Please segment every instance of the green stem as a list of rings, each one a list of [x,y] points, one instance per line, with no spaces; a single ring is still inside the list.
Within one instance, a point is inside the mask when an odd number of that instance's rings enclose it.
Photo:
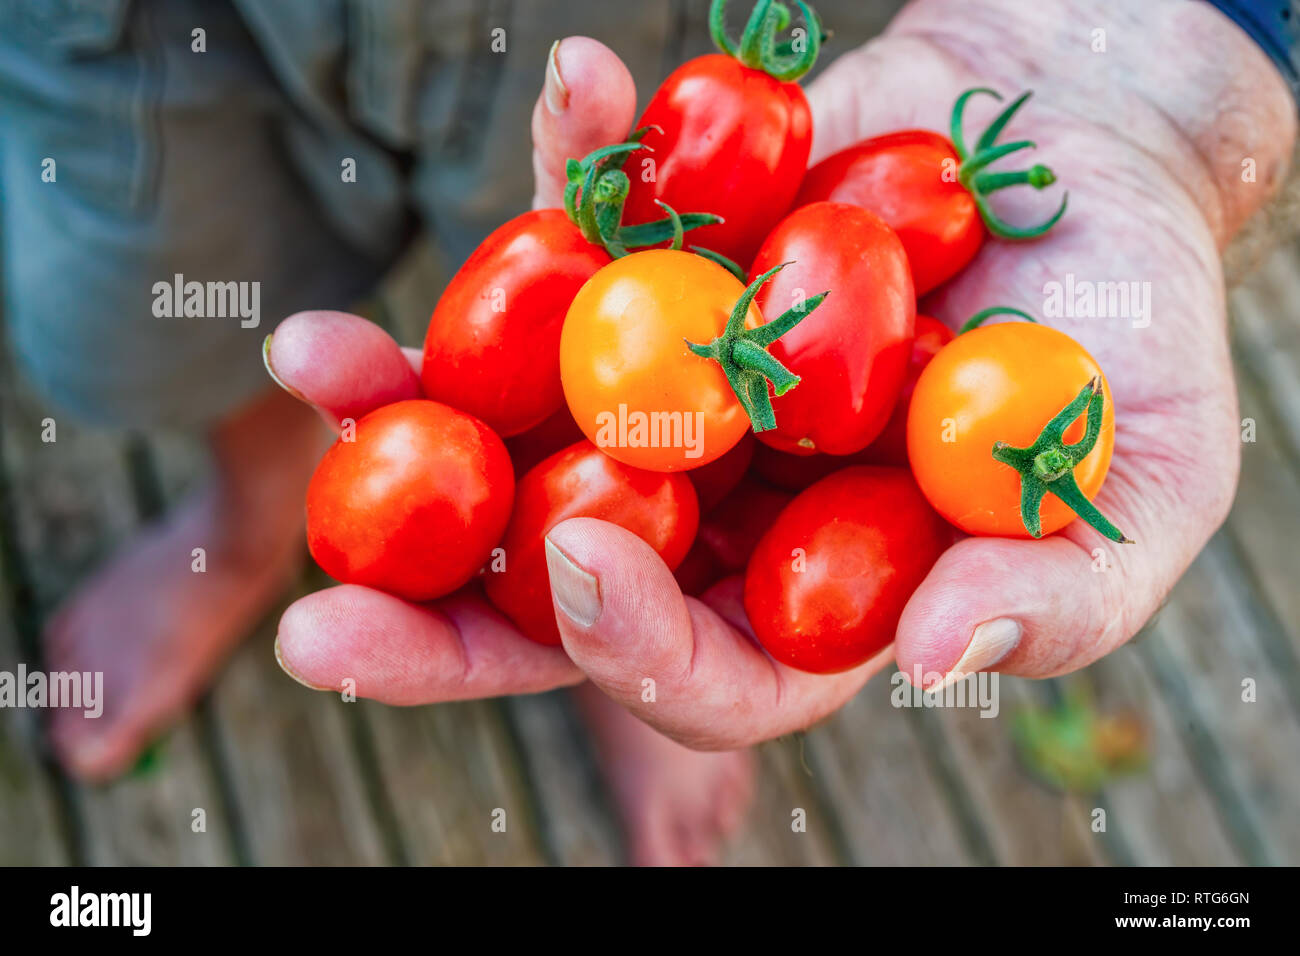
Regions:
[[[776,319],[752,329],[745,329],[745,318],[759,289],[790,262],[772,268],[749,284],[733,308],[723,333],[706,345],[687,341],[687,346],[694,354],[717,361],[725,373],[734,393],[749,417],[754,431],[759,432],[772,429],[776,424],[769,391],[769,382],[778,397],[798,385],[800,378],[767,351],[768,347],[817,308],[829,293],[822,293],[787,311]]]
[[[803,0],[795,0],[803,23],[803,35],[777,44],[776,35],[790,27],[792,20],[789,7],[777,0],[757,0],[751,12],[737,45],[727,36],[725,10],[727,0],[713,0],[709,16],[710,31],[715,44],[721,52],[738,60],[747,67],[765,72],[782,82],[794,82],[807,73],[815,63],[825,36],[815,11]]]
[[[1093,450],[1100,434],[1104,412],[1105,397],[1101,377],[1097,376],[1081,389],[1077,396],[1050,421],[1030,446],[1018,448],[1001,441],[995,442],[991,454],[994,459],[1015,469],[1021,476],[1021,517],[1027,531],[1036,539],[1042,536],[1040,512],[1042,499],[1050,492],[1062,501],[1087,523],[1108,539],[1121,543],[1132,542],[1094,506],[1080,490],[1073,471]],[[1075,444],[1064,443],[1064,432],[1085,412],[1088,418],[1084,437]]]
[[[1021,310],[1010,307],[994,306],[982,310],[976,313],[961,326],[957,334],[963,334],[981,326],[984,321],[993,316],[1007,314],[1014,315],[1034,323],[1038,322],[1033,316]]]
[[[633,131],[627,141],[597,149],[580,161],[572,159],[566,161],[566,184],[563,203],[566,214],[589,243],[603,246],[613,259],[624,256],[633,248],[672,242],[674,248],[681,248],[683,233],[706,225],[721,223],[723,218],[707,213],[680,214],[661,203],[668,214],[664,219],[632,226],[623,226],[621,221],[626,200],[630,190],[630,178],[621,168],[628,155],[639,150],[651,150],[640,141],[653,126]]]
[[[1041,236],[1053,227],[1065,213],[1068,201],[1068,191],[1054,215],[1033,226],[1019,227],[1008,224],[994,213],[987,199],[988,194],[1014,185],[1029,185],[1036,189],[1042,189],[1053,184],[1057,179],[1051,169],[1041,164],[1036,164],[1027,170],[1006,172],[987,172],[986,167],[1012,153],[1036,146],[1032,141],[1026,140],[999,145],[995,142],[1010,121],[1033,93],[1026,91],[1005,107],[980,136],[973,151],[968,150],[963,132],[963,120],[967,101],[976,94],[986,94],[1001,102],[1002,96],[990,88],[973,88],[965,91],[956,99],[950,119],[950,136],[960,163],[957,173],[958,180],[972,195],[984,224],[993,235],[1010,240],[1026,240]]]

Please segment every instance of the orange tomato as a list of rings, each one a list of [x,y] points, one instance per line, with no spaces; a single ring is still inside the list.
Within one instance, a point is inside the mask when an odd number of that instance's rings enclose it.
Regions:
[[[1105,401],[1095,447],[1072,468],[1079,489],[1089,502],[1101,488],[1110,463],[1114,437],[1114,408],[1109,387],[1098,363],[1078,342],[1060,331],[1032,323],[1008,322],[967,330],[941,349],[921,374],[912,397],[907,424],[907,451],[917,482],[934,508],[953,524],[971,534],[1031,538],[1021,513],[1022,473],[992,455],[995,442],[1023,449],[1033,445],[1050,421],[1075,400],[1092,380],[1099,379]],[[1040,505],[1041,534],[1050,534],[1072,522],[1077,514],[1053,493],[1047,493]],[[1066,428],[1061,438],[1068,444],[1078,443],[1086,434],[1086,413]]]
[[[566,315],[560,339],[560,366],[564,394],[574,419],[593,444],[618,461],[647,470],[670,472],[699,467],[720,457],[737,444],[751,423],[718,361],[692,353],[687,342],[707,344],[722,334],[734,306],[746,287],[717,263],[685,251],[662,249],[634,253],[604,266],[580,288]],[[746,329],[763,324],[758,308],[751,304],[746,315]]]

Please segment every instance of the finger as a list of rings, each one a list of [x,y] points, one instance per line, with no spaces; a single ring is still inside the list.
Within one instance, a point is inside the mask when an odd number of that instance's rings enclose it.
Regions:
[[[410,356],[378,325],[353,314],[329,311],[310,311],[293,314],[278,325],[263,352],[269,374],[287,391],[317,408],[328,423],[337,430],[343,418],[357,419],[373,409],[396,401],[421,397],[417,358]]]
[[[594,519],[578,518],[559,523],[547,536],[547,555],[557,619],[565,648],[576,665],[609,696],[671,738],[696,749],[734,749],[806,727],[837,708],[889,661],[889,650],[857,668],[837,675],[811,675],[777,664],[756,645],[744,621],[740,578],[733,578],[708,592],[708,604],[682,595],[666,565],[648,545],[620,527]]]
[[[1136,543],[1118,544],[1101,537],[1082,521],[1075,521],[1060,533],[1041,540],[967,538],[945,553],[907,605],[897,632],[896,651],[899,669],[913,682],[929,688],[983,670],[1042,678],[1070,672],[1094,662],[1127,640],[1153,615],[1231,505],[1240,446],[1232,429],[1236,414],[1193,409],[1209,459],[1225,464],[1221,469],[1200,469],[1183,453],[1162,451],[1159,434],[1182,434],[1175,416],[1164,412],[1149,419],[1136,415],[1127,437],[1117,429],[1116,454],[1096,505]],[[1143,448],[1143,454],[1123,453],[1125,444]],[[1152,433],[1142,437],[1132,432],[1145,427]],[[1218,420],[1224,427],[1207,427]]]
[[[562,206],[567,158],[580,159],[597,148],[623,141],[631,130],[636,108],[635,85],[630,73],[618,56],[598,41],[582,36],[572,36],[556,42],[548,55],[543,87],[532,116],[533,163],[535,179],[534,209]]]
[[[357,695],[394,705],[411,705],[538,692],[581,682],[582,676],[559,648],[541,646],[519,635],[507,621],[470,588],[432,605],[416,605],[379,591],[355,585],[341,585],[300,598],[282,615],[276,642],[276,657],[285,671],[301,683],[318,690],[354,690]]]

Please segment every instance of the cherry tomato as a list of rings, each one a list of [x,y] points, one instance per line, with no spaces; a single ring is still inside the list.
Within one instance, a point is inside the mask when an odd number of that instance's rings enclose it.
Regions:
[[[783,490],[798,492],[835,472],[856,464],[867,464],[867,450],[850,455],[838,456],[819,453],[808,455],[792,454],[774,449],[762,443],[758,443],[754,454],[751,471],[768,483]]]
[[[702,519],[692,551],[698,548],[707,556],[709,572],[705,587],[726,576],[743,571],[758,542],[793,497],[790,493],[773,488],[753,479],[745,478],[728,497]]]
[[[1022,474],[992,454],[996,442],[1023,449],[1032,445],[1053,419],[1096,381],[1103,398],[1094,447],[1072,468],[1073,479],[1086,500],[1094,497],[1101,487],[1110,463],[1114,436],[1114,403],[1099,364],[1074,339],[1056,329],[1025,322],[1007,322],[964,332],[940,350],[921,373],[912,396],[907,426],[908,457],[919,485],[933,506],[951,522],[970,534],[1031,537],[1022,510]],[[1041,502],[1041,534],[1050,534],[1074,520],[1075,512],[1051,493]],[[1087,425],[1079,409],[1062,435],[1064,443],[1075,444],[1085,437]],[[1067,463],[1043,457],[1040,462],[1055,471]]]
[[[721,24],[723,2],[715,0],[711,23],[714,40],[721,53],[694,58],[676,69],[656,91],[637,125],[654,127],[643,140],[655,153],[639,158],[640,169],[630,168],[631,188],[627,206],[628,222],[643,222],[660,215],[655,199],[679,209],[705,209],[722,216],[725,222],[700,229],[693,240],[745,266],[764,237],[791,206],[807,163],[812,135],[811,114],[806,97],[795,80],[812,67],[821,42],[820,27],[813,12],[801,3],[807,47],[799,55],[765,52],[778,26],[773,0],[761,0],[738,46],[728,39]]]
[[[773,658],[792,667],[818,674],[845,670],[861,664],[892,642],[904,606],[952,538],[951,529],[933,512],[906,469],[858,466],[844,469],[812,485],[789,504],[760,541],[749,562],[743,594],[746,612],[757,639]]]
[[[488,596],[531,640],[548,645],[561,644],[551,596],[544,547],[544,536],[558,523],[571,517],[591,517],[613,522],[642,538],[674,569],[685,557],[698,527],[698,507],[694,490],[686,476],[648,472],[617,462],[584,440],[539,463],[520,480],[513,514],[503,540],[505,569],[486,573],[485,585]]]
[[[771,346],[771,355],[802,379],[797,387],[773,400],[776,428],[758,434],[761,442],[795,454],[827,453],[844,456],[861,450],[877,436],[889,419],[904,378],[914,332],[915,298],[905,252],[895,233],[879,217],[863,209],[842,203],[823,202],[805,206],[788,215],[762,244],[751,270],[756,276],[781,263],[790,263],[759,290],[756,301],[763,315],[775,315],[829,289],[830,295],[808,316]]]
[[[740,441],[725,454],[706,465],[685,472],[695,487],[702,515],[710,511],[727,497],[743,479],[753,457],[755,442],[749,435],[743,435]]]
[[[560,343],[561,379],[571,413],[587,437],[607,454],[632,466],[658,471],[675,471],[704,466],[734,447],[751,423],[719,362],[692,352],[687,343],[709,343],[723,333],[734,306],[746,289],[722,267],[702,257],[681,251],[648,249],[616,260],[589,279],[574,299],[564,323]],[[752,329],[763,323],[758,308],[750,304],[745,314],[745,326]]]
[[[583,435],[566,406],[562,405],[560,409],[542,423],[523,433],[506,439],[505,443],[511,457],[516,478],[520,477],[544,459],[582,439]]]
[[[866,463],[904,466],[908,464],[906,434],[907,414],[916,383],[922,371],[940,349],[953,340],[954,334],[946,325],[929,316],[917,315],[915,331],[910,360],[894,410],[886,427],[865,451],[863,458]]]
[[[1040,164],[1020,172],[994,172],[985,168],[989,162],[1034,144],[1025,141],[1000,147],[995,139],[1030,94],[1023,94],[996,118],[971,151],[966,150],[961,130],[964,107],[970,95],[980,92],[1002,99],[994,90],[969,90],[956,101],[950,123],[953,139],[925,130],[904,130],[865,140],[825,159],[807,171],[795,207],[826,199],[849,203],[874,211],[896,231],[907,253],[917,297],[922,296],[960,272],[978,252],[989,231],[1004,239],[1030,239],[1050,229],[1065,211],[1065,201],[1048,221],[1032,227],[1014,227],[1000,220],[988,205],[987,194],[1011,185],[1028,184],[1039,190],[1056,181],[1050,169]]]
[[[322,458],[309,484],[306,501],[308,543],[311,554],[324,571],[340,582],[367,585],[413,601],[426,601],[450,593],[465,584],[486,559],[507,525],[515,492],[510,459],[502,442],[482,421],[432,400],[407,400],[378,408],[356,422],[354,441],[338,440]]]
[[[451,280],[433,312],[425,340],[421,380],[428,398],[450,403],[480,418],[504,436],[516,435],[541,423],[564,404],[558,368],[558,343],[565,314],[579,287],[612,259],[602,246],[589,243],[561,209],[534,210],[509,221],[488,236]]]

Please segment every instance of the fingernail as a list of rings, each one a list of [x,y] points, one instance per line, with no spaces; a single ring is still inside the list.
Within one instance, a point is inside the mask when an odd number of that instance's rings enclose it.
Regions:
[[[545,78],[543,95],[548,108],[554,115],[559,115],[567,108],[569,100],[569,92],[560,74],[558,62],[558,50],[562,41],[556,40],[550,49]]]
[[[597,579],[574,562],[547,537],[545,541],[545,550],[551,586],[557,606],[575,623],[584,629],[592,626],[599,616],[602,608],[599,584]]]
[[[262,351],[264,366],[272,379],[281,389],[301,401],[310,404],[306,398],[297,390],[291,387],[282,380],[276,372],[271,361],[272,334],[268,334],[264,340]]]
[[[332,688],[315,685],[305,680],[291,669],[284,660],[279,636],[277,635],[274,645],[274,653],[276,661],[283,671],[295,681],[308,688],[317,691],[325,691],[332,690]]]
[[[1019,643],[1022,632],[1020,624],[1013,619],[999,618],[981,624],[975,628],[971,640],[960,658],[942,681],[929,689],[938,691],[967,676],[993,667],[1011,653]]]

